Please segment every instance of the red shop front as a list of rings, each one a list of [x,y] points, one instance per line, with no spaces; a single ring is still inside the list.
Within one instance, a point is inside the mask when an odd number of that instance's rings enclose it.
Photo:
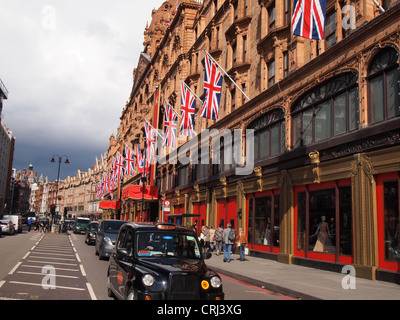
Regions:
[[[325,261],[344,264],[353,264],[353,256],[352,195],[350,178],[345,180],[335,181],[309,185],[295,187],[294,203],[294,252],[295,256],[309,259]]]
[[[133,186],[129,186],[123,189],[122,196],[122,200],[133,200],[137,204],[139,204],[139,210],[136,214],[135,221],[156,221],[158,217],[158,196],[159,192],[158,187],[150,186],[139,186],[135,185]]]
[[[400,208],[399,204],[400,194],[400,174],[396,172],[390,173],[378,175],[376,180],[377,204],[378,239],[379,264],[379,268],[396,272],[400,272],[400,261],[399,238],[400,228],[399,224],[400,216]]]
[[[193,224],[197,226],[197,233],[199,234],[202,226],[206,225],[207,213],[207,204],[204,200],[203,202],[199,202],[193,203],[193,214],[196,215],[194,218]]]
[[[279,223],[280,197],[279,190],[280,189],[248,194],[246,197],[248,217],[247,216],[248,226],[248,231],[247,229],[249,247],[251,250],[265,252],[279,253],[280,251],[279,234],[280,236]]]
[[[232,228],[237,229],[237,197],[235,196],[233,197],[229,197],[225,199],[217,199],[217,222],[216,220],[217,225],[212,227],[216,228],[219,226],[223,226],[221,227],[226,228],[228,223],[232,224]]]

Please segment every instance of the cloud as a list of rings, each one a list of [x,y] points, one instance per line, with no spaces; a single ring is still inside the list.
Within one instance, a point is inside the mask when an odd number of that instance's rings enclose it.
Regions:
[[[0,16],[2,23],[0,30],[0,41],[2,45],[0,52],[0,76],[9,91],[9,99],[4,102],[2,119],[17,139],[13,165],[18,171],[28,167],[31,162],[39,174],[55,179],[52,167],[48,158],[57,153],[62,153],[75,158],[68,169],[74,176],[78,169],[85,171],[94,164],[95,158],[107,151],[109,135],[115,134],[120,122],[119,118],[132,89],[132,72],[138,61],[140,52],[143,48],[143,34],[147,19],[151,20],[151,12],[154,7],[158,7],[164,2],[154,0],[145,2],[118,0],[112,2],[103,0],[67,1],[56,0],[50,1],[32,0],[0,0],[1,5]]]

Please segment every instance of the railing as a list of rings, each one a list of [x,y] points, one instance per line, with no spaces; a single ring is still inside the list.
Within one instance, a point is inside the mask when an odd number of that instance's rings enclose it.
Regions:
[[[0,90],[2,91],[5,98],[6,100],[8,97],[8,91],[1,79],[0,80]]]

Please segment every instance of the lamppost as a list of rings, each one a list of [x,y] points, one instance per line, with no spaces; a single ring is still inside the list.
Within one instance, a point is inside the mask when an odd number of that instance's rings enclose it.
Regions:
[[[61,162],[64,157],[66,158],[65,164],[70,164],[68,157],[69,156],[63,155],[61,156],[57,154],[58,155],[53,155],[53,156],[50,162],[53,163],[55,163],[55,157],[58,157],[58,173],[56,185],[56,195],[55,204],[55,208],[57,208],[58,194],[59,188],[59,184],[60,172]],[[54,216],[53,214],[52,223],[54,223]]]

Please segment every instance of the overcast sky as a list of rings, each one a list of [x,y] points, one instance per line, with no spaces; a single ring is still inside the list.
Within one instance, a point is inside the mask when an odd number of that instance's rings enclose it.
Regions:
[[[3,102],[2,118],[7,128],[12,131],[16,141],[13,167],[19,170],[27,169],[33,163],[34,170],[53,181],[57,178],[58,164],[51,164],[50,160],[54,154],[67,155],[71,164],[67,166],[62,162],[60,178],[64,179],[69,175],[75,176],[78,170],[87,171],[102,154],[107,151],[110,134],[116,133],[120,122],[119,118],[132,89],[132,72],[137,65],[140,53],[143,49],[144,31],[146,21],[151,22],[151,9],[160,7],[164,1],[160,0],[115,0],[111,1],[101,0],[46,0],[0,0],[0,76],[9,92],[9,98]]]

